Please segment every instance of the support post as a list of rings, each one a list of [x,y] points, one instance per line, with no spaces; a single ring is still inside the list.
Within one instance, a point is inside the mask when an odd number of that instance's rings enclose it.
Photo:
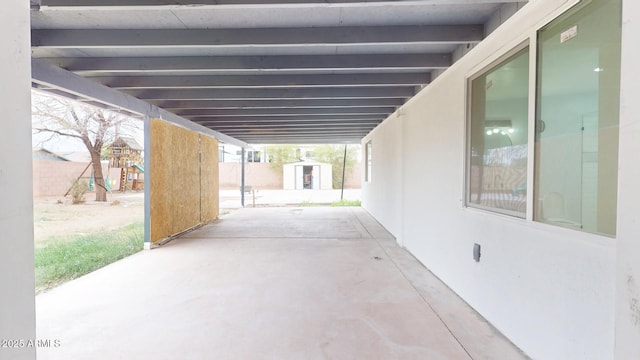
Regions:
[[[340,200],[342,201],[343,200],[344,188],[345,176],[346,170],[347,150],[347,144],[345,144],[344,154],[343,163],[342,175],[341,188],[341,196]]]
[[[3,202],[0,212],[0,303],[0,359],[25,360],[36,359],[36,346],[26,346],[28,341],[36,339],[34,265],[33,196],[32,168],[31,118],[30,19],[29,4],[24,1],[3,2],[0,14],[0,41],[2,48],[0,55],[0,76],[3,88],[0,103],[4,119],[0,122],[0,198]]]
[[[640,84],[637,80],[640,75],[640,70],[637,65],[640,58],[640,49],[637,45],[637,35],[640,30],[640,2],[633,0],[623,0],[621,80],[621,100],[619,150],[618,209],[615,264],[617,271],[617,279],[615,319],[615,359],[640,359],[640,243],[638,236],[640,232],[640,223],[637,215],[640,211],[640,191],[638,191],[638,180],[640,176],[640,163],[637,156],[640,150],[640,120],[638,116],[640,109],[640,102],[635,101],[640,93]]]
[[[244,209],[245,205],[245,149],[246,148],[242,147],[241,154],[242,157],[241,162],[241,205]]]
[[[145,178],[144,179],[144,247],[147,251],[151,249],[151,175],[151,128],[151,121],[149,116],[144,116],[144,174]]]
[[[78,177],[76,179],[74,183],[80,180],[81,176],[82,177],[92,164],[92,162],[89,162],[88,164]],[[69,194],[73,188],[74,185],[72,185],[66,192],[63,197],[64,198],[66,198]]]

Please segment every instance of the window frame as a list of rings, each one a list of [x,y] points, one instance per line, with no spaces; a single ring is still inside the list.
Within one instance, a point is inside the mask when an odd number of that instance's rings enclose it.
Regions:
[[[582,228],[569,227],[558,224],[540,221],[537,215],[540,207],[538,189],[539,174],[536,165],[539,160],[538,147],[537,141],[539,101],[538,97],[539,87],[540,56],[539,52],[540,42],[539,35],[542,30],[548,27],[557,20],[575,13],[592,4],[594,0],[573,0],[557,9],[557,13],[538,23],[535,27],[478,63],[465,76],[464,100],[465,110],[463,153],[463,183],[461,204],[463,208],[492,214],[516,221],[523,220],[534,227],[558,229],[558,231],[578,232],[582,234],[596,236],[601,238],[616,239],[617,224],[613,234],[589,231]],[[473,80],[486,74],[526,46],[529,50],[529,79],[528,103],[527,170],[526,182],[527,186],[525,217],[520,213],[513,214],[503,209],[472,203],[471,182],[471,133],[472,129],[471,125]],[[620,130],[620,114],[618,114],[618,133]],[[619,200],[619,188],[615,195]]]
[[[532,210],[528,218],[533,223],[543,226],[550,226],[554,228],[566,229],[570,231],[577,231],[583,234],[590,234],[611,239],[615,239],[617,235],[617,227],[618,213],[613,220],[613,233],[609,233],[585,229],[584,223],[576,224],[546,221],[542,215],[543,208],[542,203],[543,200],[539,193],[540,175],[539,165],[540,157],[539,127],[542,126],[544,130],[545,122],[541,119],[541,90],[539,80],[542,69],[541,65],[542,57],[540,36],[541,32],[553,26],[555,22],[562,21],[575,15],[591,5],[595,1],[591,0],[579,0],[559,14],[550,19],[536,28],[535,33],[531,36],[532,42],[535,46],[535,63],[532,71],[535,78],[535,84],[534,93],[529,95],[533,97],[534,115],[532,122],[533,131],[532,135],[534,138],[533,144],[534,152],[530,165],[533,169],[531,171],[532,183]],[[618,94],[618,113],[617,126],[618,136],[617,149],[618,155],[616,159],[618,161],[620,148],[619,138],[620,128],[621,94]],[[622,0],[610,0],[613,1],[618,1],[621,9],[624,5]],[[616,188],[616,203],[619,196],[619,188]],[[620,85],[621,78],[617,79]],[[620,25],[622,25],[622,19],[620,18]],[[581,201],[585,200],[581,197]]]
[[[464,181],[464,199],[463,204],[465,208],[470,208],[477,209],[500,215],[505,215],[515,219],[528,220],[531,216],[531,196],[530,192],[532,153],[531,135],[532,105],[532,97],[535,101],[535,94],[531,94],[532,86],[532,54],[535,55],[535,50],[532,45],[532,38],[528,36],[524,40],[502,53],[493,60],[468,76],[466,77],[465,86],[465,122]],[[527,119],[527,161],[526,180],[527,192],[525,196],[526,206],[524,213],[510,210],[487,206],[471,202],[471,152],[472,154],[471,140],[473,104],[473,81],[487,74],[495,69],[517,54],[528,48],[528,65]]]
[[[370,183],[371,181],[372,174],[371,170],[372,166],[372,141],[370,138],[365,144],[365,172],[364,176],[365,178],[365,182]]]

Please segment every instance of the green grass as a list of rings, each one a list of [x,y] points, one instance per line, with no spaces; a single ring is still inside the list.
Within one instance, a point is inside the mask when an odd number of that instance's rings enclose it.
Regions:
[[[301,207],[310,207],[325,206],[329,204],[318,203],[314,203],[306,200],[301,203],[300,204]]]
[[[331,206],[335,207],[348,206],[354,206],[358,207],[361,206],[361,201],[359,200],[352,200],[342,199],[344,200],[337,201],[332,203]]]
[[[75,235],[60,237],[55,237],[48,239],[45,246],[35,249],[35,263],[36,291],[40,292],[57,286],[64,282],[77,278],[139,251],[143,249],[144,233],[144,227],[142,223],[136,223],[117,229],[89,235]]]
[[[302,207],[329,206],[336,207],[352,206],[357,207],[361,206],[361,201],[359,200],[348,200],[345,199],[337,201],[330,203],[316,203],[307,201],[303,201],[300,205]]]

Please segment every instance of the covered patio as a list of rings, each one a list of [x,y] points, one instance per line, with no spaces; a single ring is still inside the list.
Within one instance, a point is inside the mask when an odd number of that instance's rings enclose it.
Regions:
[[[0,359],[95,358],[474,358],[516,358],[522,355],[477,314],[481,315],[533,359],[640,359],[640,163],[636,157],[640,152],[640,47],[640,2],[632,0],[325,0],[113,0],[34,0],[5,2],[0,15],[2,51],[0,57],[3,119],[0,123],[0,258],[0,341]],[[32,185],[31,92],[34,88],[139,118],[145,123],[145,245],[148,250],[38,297],[34,293],[34,219]],[[253,144],[328,143],[363,145],[362,210],[294,208],[243,209],[161,247],[154,246],[219,217],[218,143],[250,149]],[[515,165],[521,170],[487,183],[488,191],[519,199],[516,209],[474,202],[475,159],[483,167]],[[483,151],[516,147],[515,156],[491,162]],[[560,215],[556,217],[543,210],[546,195],[554,194]],[[493,134],[507,137],[487,148]],[[482,259],[473,261],[472,250],[482,248]]]
[[[142,252],[38,296],[36,300],[38,317],[37,338],[59,341],[59,346],[38,348],[38,359],[118,359],[123,358],[258,359],[519,359],[525,356],[397,243],[388,232],[361,208],[299,207],[241,208],[221,218],[217,223],[206,226],[153,251]]]

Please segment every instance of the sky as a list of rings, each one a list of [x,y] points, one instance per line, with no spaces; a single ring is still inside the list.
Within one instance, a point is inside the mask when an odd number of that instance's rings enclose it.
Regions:
[[[87,150],[84,144],[79,139],[70,137],[58,136],[53,137],[49,134],[37,133],[34,131],[32,134],[32,148],[35,149],[44,148],[50,151],[60,154],[75,152],[86,152]],[[129,129],[121,131],[121,135],[129,136],[135,138],[140,144],[144,144],[144,137],[141,120],[132,118],[131,121],[137,129]],[[42,121],[36,116],[32,116],[32,123],[33,127],[37,127]],[[39,91],[32,90],[32,95],[34,99],[43,96]]]

